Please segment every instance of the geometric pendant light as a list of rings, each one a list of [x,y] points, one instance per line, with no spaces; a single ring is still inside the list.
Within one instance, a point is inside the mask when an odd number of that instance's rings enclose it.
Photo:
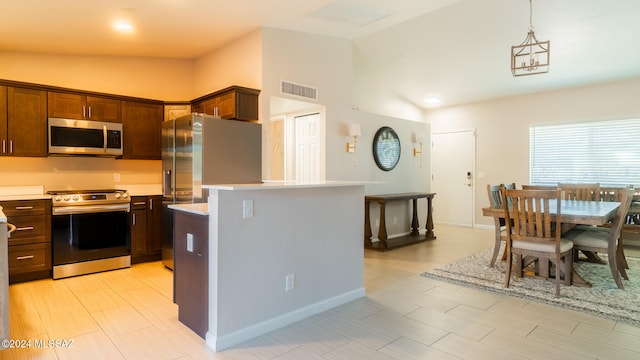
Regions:
[[[547,73],[549,69],[550,45],[550,41],[538,41],[534,34],[532,20],[532,0],[529,0],[530,4],[530,24],[527,36],[521,44],[511,47],[511,69],[514,77],[538,74]]]

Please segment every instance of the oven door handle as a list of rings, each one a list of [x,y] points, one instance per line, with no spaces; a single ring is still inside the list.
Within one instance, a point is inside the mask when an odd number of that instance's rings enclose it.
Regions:
[[[119,211],[130,212],[130,204],[128,203],[126,204],[100,205],[90,206],[92,205],[82,206],[74,206],[52,207],[52,215],[82,214],[89,213],[110,212]]]

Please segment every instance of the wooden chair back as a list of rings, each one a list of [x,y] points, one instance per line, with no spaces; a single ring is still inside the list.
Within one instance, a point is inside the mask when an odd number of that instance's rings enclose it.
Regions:
[[[623,226],[626,222],[628,213],[634,194],[634,190],[630,186],[620,190],[621,196],[620,200],[620,205],[612,222],[610,231],[609,242],[615,244],[619,240]]]
[[[563,199],[568,200],[600,201],[600,183],[559,183],[558,187],[562,192]]]
[[[525,190],[556,190],[557,188],[557,186],[551,185],[522,185],[522,189]]]
[[[601,187],[600,190],[600,201],[609,202],[620,202],[622,197],[622,194],[625,189],[624,188],[616,187]]]
[[[502,203],[501,190],[503,187],[507,189],[516,189],[516,183],[510,183],[512,184],[487,185],[487,190],[489,199],[489,203],[492,208],[502,208]]]
[[[555,226],[552,226],[552,217],[550,205],[555,202],[556,216],[560,216],[560,190],[505,190],[502,196],[504,202],[510,196],[513,205],[505,207],[507,218],[507,227],[512,229],[508,232],[512,240],[539,242],[545,242],[556,241],[559,248],[560,235],[560,231],[555,231]]]
[[[569,241],[562,238],[560,226],[556,223],[555,218],[561,216],[561,193],[560,189],[552,190],[509,190],[505,189],[502,193],[503,203],[503,209],[505,210],[507,231],[506,248],[507,255],[504,286],[509,287],[513,263],[512,257],[514,253],[518,258],[517,263],[523,264],[526,256],[537,258],[538,263],[551,260],[555,265],[556,297],[560,296],[560,286],[561,270],[565,277],[563,282],[567,285],[571,284],[572,265],[572,252],[573,244]],[[512,202],[511,206],[506,204],[508,196]],[[522,269],[520,265],[518,276],[522,276]],[[555,210],[552,214],[551,208]]]

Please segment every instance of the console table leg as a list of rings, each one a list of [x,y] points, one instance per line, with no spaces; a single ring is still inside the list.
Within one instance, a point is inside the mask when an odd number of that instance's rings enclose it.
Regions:
[[[436,237],[433,231],[434,225],[433,226],[432,209],[432,197],[427,197],[427,216],[426,231],[426,235],[425,235],[427,239],[436,239]]]
[[[380,216],[379,220],[380,224],[378,235],[379,241],[380,241],[378,247],[383,250],[386,250],[387,246],[387,235],[386,224],[385,203],[381,201],[380,206]]]
[[[419,223],[418,216],[417,203],[417,199],[413,198],[415,199],[412,199],[412,204],[413,210],[411,226],[411,234],[415,236],[415,235],[419,235]]]
[[[372,232],[370,218],[370,202],[369,200],[365,200],[365,226],[364,243],[365,247],[372,247],[371,236],[372,238]]]

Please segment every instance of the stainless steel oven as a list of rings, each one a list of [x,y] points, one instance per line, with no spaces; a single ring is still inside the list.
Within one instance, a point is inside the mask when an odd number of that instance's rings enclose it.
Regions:
[[[124,190],[107,189],[109,190],[47,191],[52,197],[52,248],[53,278],[56,279],[127,267],[131,265],[129,225],[130,199],[128,193]]]

